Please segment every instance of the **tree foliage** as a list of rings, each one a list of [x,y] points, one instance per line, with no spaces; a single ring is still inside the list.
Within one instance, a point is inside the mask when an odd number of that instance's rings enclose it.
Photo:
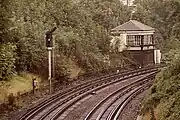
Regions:
[[[144,106],[142,110],[145,114],[148,111],[155,114],[157,120],[175,120],[180,119],[179,116],[180,107],[178,107],[180,103],[179,100],[180,93],[179,90],[180,81],[179,83],[180,77],[180,47],[179,49],[180,42],[180,38],[179,34],[180,30],[180,23],[179,25],[180,17],[180,1],[178,0],[136,0],[137,9],[135,11],[133,18],[141,21],[152,26],[153,27],[158,29],[157,31],[159,32],[163,39],[161,40],[155,41],[161,43],[161,49],[163,54],[162,57],[162,61],[166,63],[166,68],[163,68],[161,72],[157,75],[154,83],[149,92],[149,94],[145,101],[145,102]]]
[[[169,40],[172,40],[172,36],[174,38],[180,39],[179,33],[180,29],[179,30],[180,26],[179,22],[180,20],[180,4],[179,0],[136,0],[135,3],[137,7],[136,7],[134,15],[133,13],[133,18],[143,22],[144,23],[148,24],[153,27],[156,28],[158,34],[158,31],[164,40],[158,40],[155,42],[161,43],[161,49],[164,51],[165,46],[164,45],[168,44]],[[167,52],[166,50],[165,52]]]
[[[0,47],[1,54],[0,55],[0,80],[4,80],[9,78],[7,77],[11,75],[15,72],[15,62],[16,58],[15,55],[16,57],[15,49],[16,51],[16,46],[10,43],[6,43],[8,44],[1,44]]]
[[[13,44],[16,39],[16,37],[12,34],[16,34],[15,33],[13,30],[14,25],[13,24],[9,18],[11,17],[10,12],[10,8],[8,7],[10,3],[10,1],[8,0],[2,0],[0,6],[1,4],[0,11],[0,23],[1,21],[0,30],[0,80],[5,80],[9,78],[15,71],[15,66],[16,54],[15,49],[16,51],[16,45]]]
[[[180,119],[179,114],[180,109],[179,104],[180,106],[179,98],[180,94],[179,90],[180,80],[180,58],[180,54],[175,55],[169,64],[168,67],[164,68],[156,77],[155,83],[153,85],[150,90],[149,96],[148,97],[145,102],[144,109],[143,107],[143,112],[150,110],[151,108],[156,109],[154,108],[158,108],[158,112],[156,113],[157,117],[156,119],[159,120],[175,120]]]
[[[2,0],[1,2],[3,7],[1,7],[1,20],[3,24],[1,26],[1,41],[5,44],[1,44],[2,48],[8,48],[4,51],[10,50],[11,53],[9,57],[15,56],[11,62],[13,66],[12,68],[12,73],[16,71],[17,73],[27,71],[36,73],[47,76],[47,50],[46,50],[44,37],[46,32],[56,26],[58,28],[53,34],[54,39],[55,43],[55,58],[56,64],[57,76],[69,76],[69,72],[72,66],[77,66],[85,72],[94,71],[98,71],[105,68],[110,66],[104,62],[104,58],[109,54],[109,45],[110,43],[108,35],[111,29],[117,25],[121,24],[129,19],[130,11],[117,0],[80,0],[76,1],[70,0],[25,0]],[[12,45],[12,47],[8,47],[8,45]],[[1,56],[4,56],[2,51]],[[1,62],[3,60],[1,57]]]

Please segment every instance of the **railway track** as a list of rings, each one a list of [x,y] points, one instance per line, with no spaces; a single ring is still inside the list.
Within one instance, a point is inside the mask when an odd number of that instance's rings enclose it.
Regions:
[[[42,120],[46,119],[50,120],[54,120],[56,119],[69,108],[74,104],[86,96],[89,95],[95,91],[96,91],[108,86],[109,85],[119,82],[132,77],[148,73],[157,71],[157,68],[151,67],[153,68],[149,68],[134,70],[130,71],[121,73],[115,73],[108,75],[100,77],[96,79],[91,80],[86,83],[76,86],[76,88],[71,88],[61,93],[58,93],[47,100],[42,102],[42,103],[35,107],[31,109],[25,114],[19,119],[21,120],[28,120],[32,119],[37,120]]]
[[[130,100],[142,91],[148,87],[154,75],[154,73],[153,73],[141,79],[137,80],[132,83],[125,86],[112,93],[97,104],[87,115],[84,119],[85,120],[117,120],[118,117]]]

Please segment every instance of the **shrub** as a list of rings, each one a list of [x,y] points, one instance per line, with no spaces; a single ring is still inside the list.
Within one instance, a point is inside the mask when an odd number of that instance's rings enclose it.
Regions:
[[[7,80],[15,71],[15,66],[16,56],[15,49],[16,51],[16,46],[10,43],[6,43],[8,44],[1,44],[0,47],[0,80]]]

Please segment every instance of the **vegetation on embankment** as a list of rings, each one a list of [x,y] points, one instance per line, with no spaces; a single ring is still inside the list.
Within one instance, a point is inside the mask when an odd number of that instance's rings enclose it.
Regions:
[[[168,65],[164,68],[162,70],[156,77],[155,81],[148,94],[144,101],[143,107],[141,112],[144,116],[143,120],[180,120],[180,33],[180,0],[135,0],[135,5],[136,3],[137,8],[134,14],[134,18],[152,26],[153,27],[159,29],[155,32],[158,33],[158,37],[160,38],[158,46],[161,50],[162,54],[162,62],[167,64],[165,65]]]
[[[149,94],[145,101],[144,105],[142,109],[142,114],[145,115],[146,118],[149,113],[151,117],[149,120],[179,120],[180,118],[180,53],[172,62],[172,64],[168,65],[168,67],[163,68],[161,72],[157,74],[155,81],[153,85],[149,91]]]
[[[115,27],[129,20],[131,15],[132,15],[132,18],[158,29],[157,31],[158,35],[155,39],[159,49],[160,47],[163,53],[163,58],[165,62],[172,61],[169,59],[180,51],[176,49],[179,47],[180,31],[180,4],[179,0],[135,0],[136,7],[135,12],[131,14],[130,8],[124,6],[117,0],[38,0],[1,0],[0,5],[1,5],[0,10],[1,13],[0,18],[0,73],[0,81],[9,81],[13,76],[23,72],[36,74],[42,77],[47,77],[47,69],[48,65],[47,58],[47,49],[46,51],[44,36],[47,30],[51,29],[55,26],[59,27],[53,34],[55,45],[55,64],[56,76],[59,81],[61,77],[69,78],[73,78],[84,73],[95,71],[100,71],[107,68],[117,66],[122,66],[129,62],[124,54],[110,48],[110,39],[109,37],[110,29]],[[169,73],[169,79],[162,79],[162,85],[159,85],[159,90],[167,81],[170,82],[177,78],[173,78]],[[113,64],[109,65],[109,61],[114,62]],[[112,53],[109,53],[110,49]],[[169,70],[165,70],[166,73]],[[22,78],[17,77],[18,79]]]
[[[48,65],[47,56],[47,50],[45,46],[45,41],[44,37],[46,32],[56,26],[58,29],[53,34],[55,45],[55,62],[56,80],[61,81],[61,78],[74,78],[82,74],[96,71],[97,72],[107,68],[125,65],[127,61],[122,53],[121,56],[116,50],[112,51],[113,55],[118,57],[109,56],[110,46],[110,42],[109,33],[112,28],[129,20],[130,16],[130,10],[124,6],[117,0],[106,1],[102,0],[79,0],[77,1],[71,0],[6,0],[1,0],[0,5],[0,24],[0,79],[6,87],[7,84],[16,83],[16,81],[20,81],[25,78],[20,77],[20,73],[32,73],[40,76],[43,80],[47,80]],[[109,60],[115,61],[113,64],[109,65]],[[5,86],[2,91],[8,91]],[[27,79],[27,87],[30,80]],[[24,86],[21,86],[23,91]],[[18,90],[19,86],[17,86]],[[6,95],[6,93],[2,92]]]
[[[45,81],[47,81],[48,69],[47,50],[45,44],[45,33],[49,30],[56,26],[57,30],[53,34],[53,38],[55,45],[55,62],[56,80],[62,81],[63,80],[76,78],[80,75],[94,72],[98,73],[98,72],[108,68],[126,65],[128,60],[123,54],[119,54],[116,50],[111,50],[112,55],[109,55],[110,47],[110,41],[109,34],[111,29],[129,20],[130,18],[130,10],[124,6],[117,0],[106,1],[104,0],[80,0],[76,1],[72,0],[1,0],[0,5],[0,13],[1,11],[0,20],[0,71],[0,79],[1,87],[0,100],[2,101],[7,98],[8,94],[13,93],[14,95],[18,92],[25,92],[31,89],[32,79],[31,77],[25,78],[34,74],[39,76]],[[109,61],[113,61],[111,65],[109,65]],[[20,75],[25,72],[24,76]]]
[[[2,103],[6,101],[8,101],[8,97],[11,93],[12,94],[15,96],[19,95],[17,94],[21,94],[31,91],[33,89],[32,86],[32,79],[37,78],[35,79],[39,82],[42,80],[39,77],[30,73],[21,73],[21,75],[17,76],[19,75],[16,75],[12,76],[11,80],[5,81],[0,81],[0,103]]]
[[[2,25],[0,27],[1,31],[0,33],[1,37],[0,42],[0,81],[9,79],[13,75],[22,72],[31,72],[47,78],[48,63],[47,60],[47,50],[45,46],[45,41],[44,37],[46,32],[56,26],[58,29],[52,34],[55,42],[55,62],[56,78],[59,80],[62,76],[68,78],[74,77],[80,74],[95,71],[99,71],[105,69],[123,64],[127,61],[122,55],[118,58],[109,57],[110,43],[109,33],[112,28],[129,20],[130,16],[130,10],[124,6],[117,0],[106,1],[102,0],[80,0],[76,1],[72,0],[24,0],[2,0],[0,11],[2,12],[0,21]],[[120,62],[109,65],[109,60],[114,59]],[[113,53],[117,55],[117,52]]]

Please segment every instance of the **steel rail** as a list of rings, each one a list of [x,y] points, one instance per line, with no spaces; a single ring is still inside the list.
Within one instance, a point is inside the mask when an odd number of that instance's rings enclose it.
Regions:
[[[39,104],[38,106],[32,107],[23,115],[18,119],[22,120],[31,119],[33,114],[37,112],[43,110],[40,108],[44,108],[46,104],[47,105],[51,105],[51,103],[57,100],[57,96],[59,98],[61,97],[62,98],[70,93],[77,91],[84,88],[89,85],[92,84],[93,81],[94,83],[97,82],[101,81],[101,79],[106,78],[106,79],[111,78],[112,78],[119,75],[119,76],[123,76],[124,75],[129,74],[130,71],[123,71],[123,72],[117,73],[113,73],[98,77],[98,78],[91,79],[91,80],[85,83],[83,83],[75,87],[69,88],[65,91],[64,91],[61,93],[59,93],[59,92],[54,95],[50,96],[50,97]],[[133,70],[130,72],[134,72],[134,70]],[[128,73],[124,73],[126,72],[127,72]]]
[[[101,111],[98,115],[96,119],[96,120],[100,120],[102,116],[111,105],[121,97],[125,94],[133,89],[135,89],[134,87],[138,86],[138,85],[143,83],[147,81],[147,78],[151,76],[153,74],[155,73],[153,73],[149,75],[144,77],[144,78],[139,79],[123,87],[122,87],[114,92],[112,93],[97,104],[88,114],[84,119],[85,120],[86,120],[90,119],[91,115],[92,117],[94,113],[107,101],[112,97],[116,95],[117,94],[118,94],[115,99],[112,100],[110,104],[108,104],[106,108],[101,109]],[[119,93],[120,92],[122,93]]]
[[[54,120],[58,118],[62,113],[63,115],[63,111],[64,113],[67,109],[80,100],[84,97],[86,96],[93,91],[96,91],[110,85],[115,83],[120,82],[120,80],[116,80],[114,81],[109,83],[98,87],[94,89],[89,91],[86,93],[85,93],[77,98],[73,101],[68,104],[61,109],[56,112],[55,115],[54,114],[50,120]],[[63,104],[60,104],[56,106],[47,112],[47,114],[46,114],[42,117],[43,118],[39,120],[42,120],[46,118],[46,116],[47,116],[56,109],[62,105]],[[134,76],[129,76],[124,78],[121,80],[127,79],[132,77]]]
[[[58,93],[50,98],[46,101],[44,101],[40,104],[38,106],[34,107],[31,109],[19,119],[22,120],[27,120],[32,118],[39,112],[47,106],[51,105],[54,102],[70,94],[71,93],[77,92],[78,91],[83,89],[81,88],[86,88],[88,85],[88,89],[89,89],[93,86],[90,87],[91,83],[93,85],[96,83],[98,87],[98,84],[103,84],[102,81],[103,77],[98,77],[100,78],[94,79],[93,80],[86,83],[80,84],[80,85],[76,87],[78,88],[71,88],[64,92],[60,93]],[[108,80],[111,81],[110,79],[117,77],[119,75],[119,77],[126,78],[128,76],[132,75],[136,75],[143,74],[143,72],[144,70],[144,73],[147,72],[154,70],[158,69],[157,68],[151,67],[150,69],[146,68],[145,69],[141,69],[130,71],[129,71],[126,73],[123,72],[122,74],[118,75],[120,74],[114,73],[109,75],[105,75],[105,78],[104,79],[108,81]]]
[[[117,120],[120,115],[124,109],[127,104],[136,96],[140,93],[144,91],[145,89],[149,88],[150,84],[151,83],[147,83],[144,85],[140,86],[136,89],[128,96],[125,98],[126,99],[122,101],[124,102],[120,102],[111,112],[108,116],[106,120]]]

